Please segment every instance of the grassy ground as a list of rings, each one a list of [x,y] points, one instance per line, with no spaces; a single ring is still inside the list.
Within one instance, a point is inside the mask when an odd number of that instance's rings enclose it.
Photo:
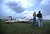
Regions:
[[[40,29],[37,25],[34,29],[32,26],[32,24],[27,24],[29,23],[25,24],[27,23],[19,23],[7,24],[2,24],[2,30],[3,34],[50,34],[50,22],[43,22],[43,25]]]

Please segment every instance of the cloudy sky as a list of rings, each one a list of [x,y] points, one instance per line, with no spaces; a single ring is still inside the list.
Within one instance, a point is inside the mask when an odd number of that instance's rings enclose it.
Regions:
[[[19,19],[23,17],[26,17],[26,19],[32,19],[33,17],[32,18],[32,14],[35,10],[36,14],[37,14],[39,10],[40,10],[43,15],[43,19],[50,19],[50,0],[0,0],[0,18],[8,18],[8,16],[12,16],[12,18],[17,19]]]

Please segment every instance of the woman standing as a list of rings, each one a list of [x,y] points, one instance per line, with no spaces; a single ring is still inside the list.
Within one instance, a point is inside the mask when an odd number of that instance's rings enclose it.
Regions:
[[[33,15],[33,27],[37,26],[36,25],[36,12],[34,12]]]

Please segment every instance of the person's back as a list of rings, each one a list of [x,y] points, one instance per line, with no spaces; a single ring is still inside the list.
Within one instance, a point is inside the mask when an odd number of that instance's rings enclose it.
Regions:
[[[37,26],[36,25],[36,12],[34,12],[33,15],[33,27]]]
[[[42,15],[39,10],[39,13],[37,15],[38,18],[42,18]]]
[[[36,13],[34,11],[33,16],[34,17],[36,17]]]
[[[40,10],[38,14],[37,13],[38,21],[38,26],[41,27],[42,25],[42,14]]]

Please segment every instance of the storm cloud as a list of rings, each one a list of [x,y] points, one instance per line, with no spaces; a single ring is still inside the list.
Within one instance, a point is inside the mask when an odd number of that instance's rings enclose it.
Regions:
[[[24,11],[24,7],[23,9],[20,4],[16,2],[9,2],[8,1],[7,6],[18,13],[20,13]]]
[[[44,18],[46,15],[46,18],[50,17],[50,0],[6,0],[4,1],[2,0],[2,2],[0,2],[1,5],[0,8],[1,6],[0,10],[1,8],[0,13],[1,11],[0,16],[2,14],[2,17],[3,16],[11,15],[12,16],[17,14],[19,18],[20,17],[23,16],[27,13],[31,14],[32,13],[28,13],[32,11],[34,12],[35,10],[36,14],[39,10],[42,12]],[[7,15],[3,15],[4,14],[5,14]],[[28,11],[29,12],[27,12],[27,11]],[[48,15],[48,16],[47,17],[47,15]],[[16,15],[16,17],[17,17],[17,16]]]

